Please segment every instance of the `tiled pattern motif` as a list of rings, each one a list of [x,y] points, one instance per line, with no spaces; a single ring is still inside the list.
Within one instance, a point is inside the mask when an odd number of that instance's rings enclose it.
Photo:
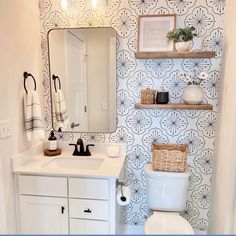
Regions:
[[[116,0],[98,0],[97,9],[93,9],[89,0],[69,0],[68,10],[64,12],[59,0],[40,0],[40,9],[43,65],[46,124],[46,131],[51,130],[51,121],[49,87],[49,73],[46,35],[49,29],[59,27],[87,27],[110,26],[114,27],[118,33],[117,46],[117,106],[118,124],[116,132],[111,134],[87,133],[80,134],[64,133],[56,134],[60,141],[74,141],[80,136],[88,142],[123,142],[127,144],[127,155],[125,165],[125,183],[131,187],[133,194],[131,204],[124,209],[124,222],[128,224],[143,224],[149,214],[146,203],[146,190],[144,166],[150,159],[150,145],[153,141],[163,143],[187,143],[190,147],[190,153],[188,163],[192,174],[188,194],[188,201],[183,215],[197,230],[206,231],[208,224],[209,202],[214,154],[214,145],[216,125],[217,100],[219,92],[220,66],[222,53],[223,33],[223,20],[225,0],[130,0],[126,1]],[[216,51],[217,57],[213,59],[158,59],[136,60],[134,54],[136,50],[137,30],[137,16],[144,14],[163,14],[172,13],[177,14],[177,27],[194,25],[200,37],[194,40],[193,49],[202,47]],[[209,78],[203,85],[205,96],[205,101],[214,104],[214,111],[151,110],[134,110],[134,103],[139,100],[141,87],[163,88],[170,91],[171,101],[180,102],[185,84],[179,78],[179,73],[190,71],[194,66],[209,73]]]

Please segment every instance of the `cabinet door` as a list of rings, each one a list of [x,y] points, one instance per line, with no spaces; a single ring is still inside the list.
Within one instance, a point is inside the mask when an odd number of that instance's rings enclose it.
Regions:
[[[19,199],[20,203],[20,211],[21,229],[21,233],[34,234],[68,234],[68,206],[66,198],[45,197],[33,196],[26,196],[20,195]]]

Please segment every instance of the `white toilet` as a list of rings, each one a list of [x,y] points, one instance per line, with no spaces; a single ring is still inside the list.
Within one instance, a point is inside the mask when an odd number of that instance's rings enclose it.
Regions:
[[[145,224],[144,230],[145,234],[194,234],[193,229],[189,223],[189,222],[179,215],[179,212],[185,210],[187,189],[189,181],[190,172],[188,171],[179,173],[173,172],[161,172],[152,170],[152,166],[150,163],[145,166],[145,171],[147,179],[147,203],[149,208],[153,210],[153,214],[148,218]]]

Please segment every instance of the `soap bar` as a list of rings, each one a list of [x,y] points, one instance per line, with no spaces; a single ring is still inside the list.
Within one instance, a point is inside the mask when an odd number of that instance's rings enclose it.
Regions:
[[[62,154],[61,153],[61,149],[59,148],[55,149],[57,150],[53,150],[45,149],[44,151],[44,155],[47,156],[54,156]]]

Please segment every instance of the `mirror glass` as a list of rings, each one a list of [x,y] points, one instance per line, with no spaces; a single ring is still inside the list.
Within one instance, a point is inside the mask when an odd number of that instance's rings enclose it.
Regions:
[[[51,94],[53,121],[53,128],[57,130],[77,132],[113,132],[116,128],[116,31],[112,28],[85,28],[81,29],[53,29],[48,33],[50,74],[51,80]]]

